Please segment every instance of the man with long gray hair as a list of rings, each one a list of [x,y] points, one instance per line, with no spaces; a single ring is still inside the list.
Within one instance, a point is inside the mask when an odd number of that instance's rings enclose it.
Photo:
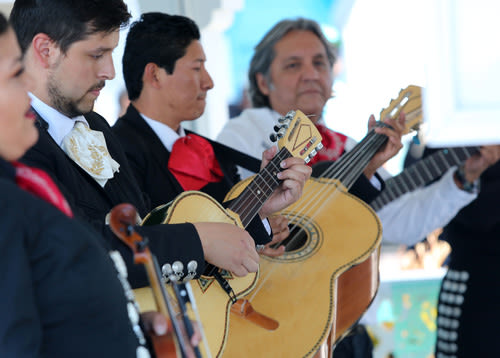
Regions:
[[[315,121],[323,137],[324,147],[311,162],[334,161],[354,146],[355,140],[325,127],[323,117],[324,106],[331,97],[335,53],[316,22],[306,18],[282,20],[270,30],[256,47],[249,70],[250,94],[254,108],[244,110],[240,116],[228,122],[218,137],[221,142],[254,156],[273,144],[267,137],[279,117],[291,110],[299,109]],[[382,222],[385,240],[410,245],[417,242],[435,229],[446,225],[460,209],[473,201],[478,196],[477,183],[481,174],[498,159],[498,148],[488,146],[482,148],[480,153],[469,158],[459,171],[456,167],[451,168],[435,183],[406,194],[391,202],[377,212]],[[384,187],[377,183],[376,170],[382,178],[389,176],[380,166],[401,148],[401,136],[405,116],[401,115],[399,120],[383,120],[393,128],[375,129],[389,137],[388,144],[371,159],[358,182],[364,182],[364,190],[355,194],[369,203]],[[350,350],[354,357],[364,356],[356,342],[359,337],[355,335]],[[369,120],[370,127],[376,123],[372,115]],[[336,350],[335,358],[345,356]],[[242,171],[244,177],[252,173]],[[463,186],[463,181],[472,184]],[[353,195],[354,185],[350,191]]]

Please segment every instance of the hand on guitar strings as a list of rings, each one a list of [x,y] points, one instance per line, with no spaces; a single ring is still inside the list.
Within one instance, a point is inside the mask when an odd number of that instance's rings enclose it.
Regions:
[[[280,165],[283,170],[277,174],[277,178],[282,181],[279,187],[275,190],[271,196],[264,204],[260,212],[259,213],[262,220],[272,214],[280,211],[297,201],[300,197],[305,183],[310,177],[312,170],[310,167],[305,164],[304,160],[300,158],[291,157],[282,161]],[[263,152],[262,163],[261,168],[264,168],[272,158],[276,155],[277,147],[271,147],[271,148]]]
[[[216,266],[232,272],[238,277],[242,277],[252,272],[257,272],[259,260],[259,256],[255,248],[255,244],[253,239],[248,232],[233,224],[204,222],[193,223],[199,235],[206,261]]]
[[[370,131],[374,127],[375,133],[382,134],[388,137],[388,141],[375,155],[368,164],[364,172],[365,176],[369,179],[375,174],[376,170],[388,160],[397,154],[403,146],[401,140],[401,138],[405,130],[405,124],[406,118],[405,113],[401,112],[397,120],[387,117],[382,121],[393,128],[385,127],[375,127],[376,123],[375,117],[371,115],[368,122],[368,127]]]
[[[168,329],[168,325],[167,318],[158,312],[152,311],[141,313],[141,317],[144,327],[147,332],[152,332],[158,336],[162,336],[166,334]],[[191,345],[196,348],[201,341],[201,332],[198,325],[198,322],[193,322],[194,333],[190,339]]]
[[[288,223],[289,223],[288,219],[284,216],[280,215],[273,215],[268,218],[273,234],[272,241],[265,245],[263,249],[259,253],[266,256],[273,257],[277,257],[283,255],[285,251],[285,245],[280,245],[276,248],[274,248],[274,245],[278,244],[288,237],[290,233]]]

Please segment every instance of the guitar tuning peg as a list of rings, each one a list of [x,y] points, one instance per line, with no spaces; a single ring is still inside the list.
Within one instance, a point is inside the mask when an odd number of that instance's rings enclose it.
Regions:
[[[322,149],[323,148],[323,144],[320,142],[316,147],[316,151],[318,151]]]
[[[316,149],[313,149],[309,155],[311,158],[315,156],[317,153]]]
[[[272,142],[276,142],[278,138],[276,134],[273,133],[273,135],[272,133],[269,137]]]
[[[307,155],[304,159],[305,164],[309,163],[311,158],[308,156]]]
[[[275,125],[273,128],[275,132],[279,132],[279,131],[282,127],[283,126]]]

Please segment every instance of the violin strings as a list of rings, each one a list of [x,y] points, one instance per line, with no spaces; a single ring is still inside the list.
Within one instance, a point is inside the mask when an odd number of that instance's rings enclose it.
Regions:
[[[192,291],[191,285],[188,281],[185,285],[189,298],[189,300],[191,304],[191,308],[195,315],[195,318],[198,323],[198,325],[202,339],[203,344],[206,358],[212,358],[211,352],[208,343],[208,341],[204,332],[203,322],[202,321],[196,303],[195,297]]]

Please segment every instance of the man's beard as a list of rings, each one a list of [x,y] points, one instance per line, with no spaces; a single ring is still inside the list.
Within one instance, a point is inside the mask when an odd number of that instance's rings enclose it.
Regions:
[[[47,87],[50,100],[52,105],[56,110],[70,118],[72,118],[91,112],[93,109],[94,102],[93,100],[89,108],[81,108],[82,104],[83,106],[84,97],[88,92],[84,96],[77,100],[71,99],[63,95],[60,91],[56,80],[51,76],[48,81]],[[89,91],[91,91],[95,89],[104,87],[105,83],[104,80],[97,85],[93,86]]]

